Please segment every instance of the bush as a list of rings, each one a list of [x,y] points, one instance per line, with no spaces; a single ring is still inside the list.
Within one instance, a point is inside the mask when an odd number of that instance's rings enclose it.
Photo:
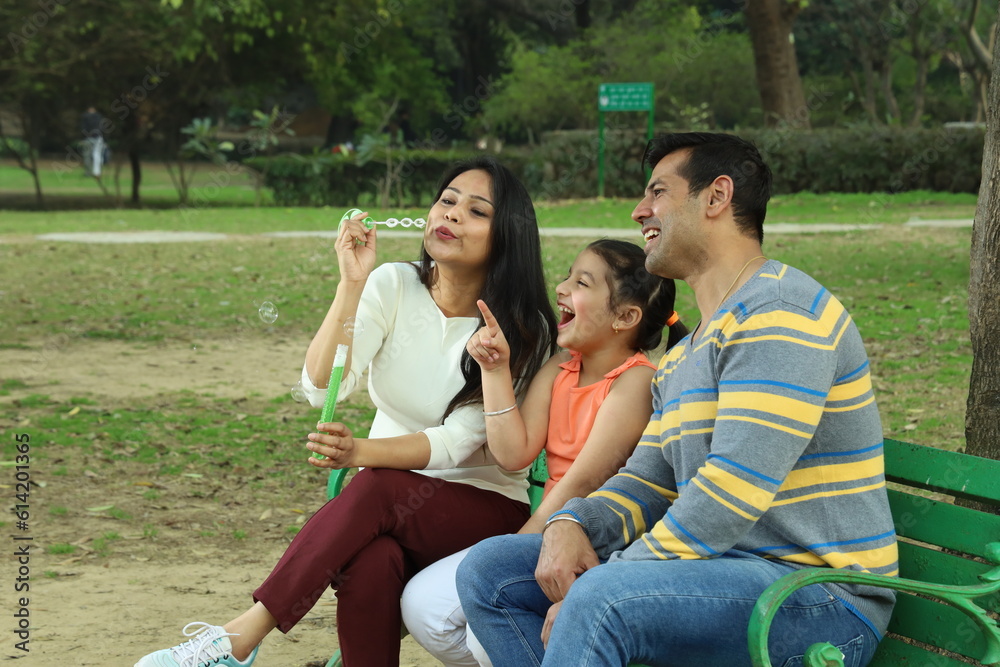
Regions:
[[[290,155],[251,158],[244,163],[264,175],[264,185],[272,191],[275,203],[286,206],[307,206],[371,204],[376,201],[380,180],[386,177],[386,164],[375,159],[360,165],[354,157],[316,154],[312,156]],[[399,187],[391,190],[392,204],[398,206],[418,206],[429,205],[443,173],[456,162],[478,154],[468,150],[436,150],[408,149],[405,153],[395,152],[393,157],[397,161],[402,158],[405,163],[399,172]],[[515,150],[498,157],[520,177],[525,173],[524,158]]]
[[[757,143],[774,174],[774,193],[815,192],[899,192],[911,190],[976,193],[979,187],[984,138],[983,129],[915,129],[864,127],[851,129],[789,130],[742,130],[738,134]],[[353,158],[326,156],[285,156],[249,159],[246,164],[266,174],[265,182],[279,205],[349,205],[375,202],[379,179],[385,178],[385,165],[374,160],[359,166]],[[597,132],[591,129],[544,133],[540,147],[506,147],[498,157],[522,179],[535,201],[595,197],[597,193]],[[646,131],[616,129],[605,132],[605,196],[634,198],[641,192],[645,182],[641,158],[646,142]],[[392,189],[395,206],[427,206],[443,172],[456,161],[476,154],[468,150],[410,150],[407,154],[399,189]]]
[[[8,137],[0,141],[0,158],[11,158],[15,159],[20,156],[22,159],[27,160],[31,153],[31,149],[27,142],[20,138],[16,137]]]
[[[983,129],[910,129],[878,127],[827,129],[808,131],[773,129],[741,130],[738,134],[756,143],[774,173],[774,194],[801,192],[899,192],[911,190],[927,190],[947,192],[978,192],[984,141]],[[594,197],[597,192],[597,131],[548,132],[525,168],[525,177],[533,196],[550,199]],[[636,197],[641,191],[644,181],[640,159],[646,143],[646,132],[619,130],[606,133],[605,195],[611,197]]]
[[[977,192],[980,184],[984,137],[983,129],[910,129],[883,127],[863,127],[851,129],[828,129],[808,131],[756,130],[740,132],[742,136],[755,141],[774,172],[775,193],[812,192],[900,192],[912,190],[928,190],[946,192]]]

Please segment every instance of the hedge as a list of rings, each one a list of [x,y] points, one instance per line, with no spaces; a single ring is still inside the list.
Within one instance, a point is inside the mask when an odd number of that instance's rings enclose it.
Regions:
[[[984,141],[984,129],[955,128],[917,129],[869,127],[848,129],[792,130],[740,130],[739,135],[755,142],[773,171],[775,195],[798,192],[899,192],[917,189],[950,192],[978,192]],[[265,185],[273,191],[276,203],[283,205],[343,205],[374,200],[386,166],[374,161],[359,166],[354,159],[337,156],[318,157],[284,156],[251,159],[246,164],[265,173]],[[597,195],[597,133],[593,131],[546,132],[539,146],[505,148],[499,156],[525,183],[535,200],[585,198]],[[605,197],[635,197],[642,191],[644,176],[640,160],[645,144],[645,132],[618,130],[606,133]],[[406,153],[399,190],[393,192],[392,204],[409,206],[428,204],[443,171],[457,160],[472,156],[474,151],[412,149]]]
[[[317,156],[283,155],[248,159],[245,164],[263,174],[265,187],[271,189],[276,204],[289,206],[302,205],[335,205],[372,204],[379,193],[379,180],[385,178],[386,168],[384,163],[374,161],[358,164],[354,158],[339,155]],[[404,164],[400,171],[399,186],[392,188],[390,202],[399,206],[418,206],[430,203],[443,173],[457,161],[474,156],[473,151],[409,149],[404,155],[396,154],[394,159],[398,161],[402,156]],[[514,155],[505,153],[501,158],[520,177],[525,171],[523,161]]]

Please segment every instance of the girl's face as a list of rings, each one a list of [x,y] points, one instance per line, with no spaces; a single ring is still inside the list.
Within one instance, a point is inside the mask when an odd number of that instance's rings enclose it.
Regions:
[[[614,335],[613,325],[616,318],[610,309],[611,289],[609,285],[609,267],[600,256],[589,250],[584,250],[575,260],[567,278],[556,287],[557,302],[560,318],[557,328],[557,342],[560,347],[579,352],[586,352],[601,346],[607,338]]]
[[[424,232],[424,245],[429,256],[437,263],[460,265],[477,268],[485,268],[490,248],[490,234],[495,208],[492,198],[492,179],[488,172],[476,169],[461,173],[448,184],[430,210]]]

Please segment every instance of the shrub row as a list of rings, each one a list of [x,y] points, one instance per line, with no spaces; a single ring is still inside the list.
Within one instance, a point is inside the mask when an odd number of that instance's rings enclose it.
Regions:
[[[917,189],[952,192],[978,192],[984,140],[984,129],[913,129],[865,127],[852,129],[792,130],[744,130],[738,134],[755,142],[774,173],[774,193],[815,192],[899,192]],[[352,158],[337,156],[305,157],[296,155],[249,159],[247,164],[265,174],[265,185],[273,191],[276,202],[282,205],[343,205],[358,202],[373,202],[386,172],[386,164],[373,161],[360,165]],[[535,199],[545,200],[595,197],[598,191],[597,133],[593,131],[548,132],[537,147],[505,149],[499,157],[522,179]],[[392,189],[391,202],[397,205],[427,205],[443,171],[456,160],[472,156],[472,151],[448,150],[407,150],[398,185]],[[641,192],[644,178],[640,159],[645,145],[645,132],[617,130],[605,134],[605,197],[634,197]]]

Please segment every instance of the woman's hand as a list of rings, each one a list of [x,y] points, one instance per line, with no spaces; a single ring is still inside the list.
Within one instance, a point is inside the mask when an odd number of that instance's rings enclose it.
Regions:
[[[552,628],[561,607],[562,601],[553,604],[549,609],[544,620],[541,632],[541,639],[543,643],[543,647],[547,650],[547,644],[551,636]]]
[[[368,217],[368,212],[361,212],[348,220],[342,221],[335,246],[342,280],[357,281],[364,281],[375,267],[376,259],[376,232],[374,226],[370,229],[361,221]]]
[[[482,370],[487,372],[508,366],[510,357],[510,349],[503,332],[492,313],[484,301],[478,299],[477,304],[483,316],[485,325],[472,336],[467,344],[467,350],[472,357],[480,366]]]
[[[336,469],[355,467],[354,459],[357,452],[355,442],[351,431],[342,423],[335,422],[318,424],[316,429],[321,432],[309,434],[307,448],[319,456],[308,458],[309,463],[319,468]]]

